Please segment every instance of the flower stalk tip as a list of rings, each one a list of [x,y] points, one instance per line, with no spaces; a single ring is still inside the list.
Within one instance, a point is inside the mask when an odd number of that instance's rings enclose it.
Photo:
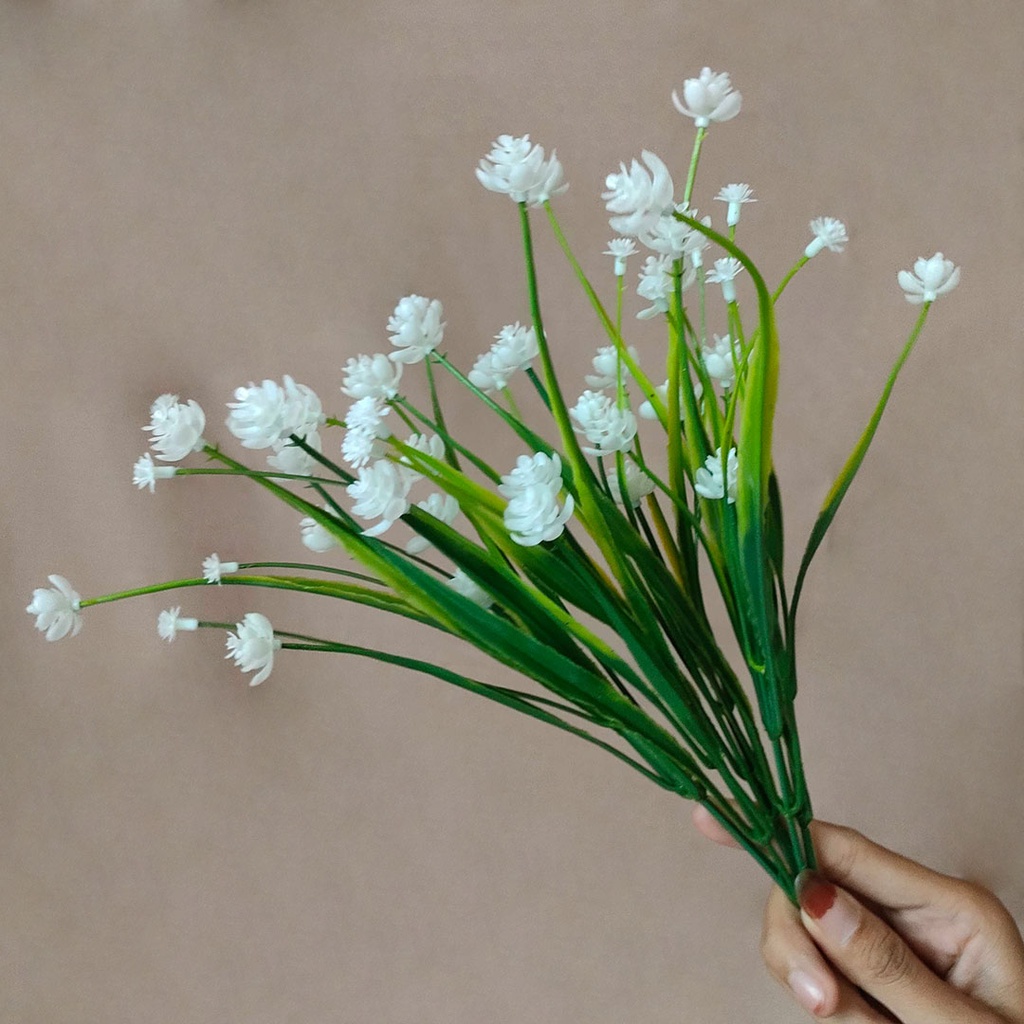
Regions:
[[[938,252],[929,258],[920,257],[915,262],[913,271],[901,270],[896,277],[905,294],[905,298],[912,304],[931,303],[938,297],[951,291],[958,285],[960,277],[960,268],[951,261],[945,258],[942,252]]]
[[[26,607],[26,612],[36,616],[35,627],[45,634],[45,640],[53,642],[69,636],[76,636],[81,629],[82,623],[80,612],[81,600],[80,596],[71,586],[67,579],[55,574],[48,577],[52,587],[35,589],[31,603]]]
[[[281,641],[275,635],[270,621],[260,613],[250,612],[237,624],[235,633],[229,632],[226,641],[228,652],[224,657],[233,659],[242,672],[256,671],[256,675],[250,681],[250,686],[257,686],[266,680],[272,671],[275,653],[281,646]]]

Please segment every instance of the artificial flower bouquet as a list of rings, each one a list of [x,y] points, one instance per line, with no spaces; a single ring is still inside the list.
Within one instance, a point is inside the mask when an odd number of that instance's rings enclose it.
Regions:
[[[59,575],[35,592],[28,609],[49,641],[78,633],[84,608],[133,596],[211,584],[282,588],[366,605],[464,640],[533,681],[521,690],[467,677],[450,666],[276,627],[255,610],[237,624],[200,621],[174,606],[157,618],[161,638],[200,628],[227,629],[227,653],[255,685],[268,679],[280,651],[315,651],[357,655],[435,676],[594,743],[660,786],[701,803],[795,902],[794,878],[816,861],[808,830],[812,814],[796,723],[795,623],[804,575],[867,451],[898,375],[936,298],[956,286],[960,271],[939,253],[898,274],[898,283],[920,311],[863,434],[824,501],[791,587],[784,577],[782,503],[772,461],[772,428],[780,360],[774,309],[795,274],[824,249],[841,253],[848,239],[844,224],[828,216],[810,221],[811,240],[774,289],[736,240],[743,206],[755,200],[747,184],[728,184],[713,197],[724,205],[724,220],[700,215],[692,204],[700,153],[711,126],[734,119],[742,104],[727,75],[706,68],[671,96],[678,111],[696,124],[692,155],[681,190],[664,162],[650,151],[608,176],[603,197],[616,237],[608,244],[610,302],[583,272],[551,206],[567,187],[561,163],[525,136],[501,135],[475,172],[484,188],[507,195],[516,207],[524,255],[528,320],[501,327],[491,347],[464,372],[442,352],[445,324],[441,301],[412,294],[401,299],[387,323],[392,350],[348,359],[340,390],[352,402],[342,417],[326,415],[318,395],[290,377],[237,388],[225,427],[244,449],[267,452],[267,468],[251,468],[208,438],[202,407],[166,393],[152,403],[148,451],[134,466],[134,484],[153,493],[158,480],[192,474],[239,474],[295,509],[303,544],[324,562],[258,562],[207,557],[201,575],[84,599]],[[556,370],[543,324],[532,237],[536,216],[546,219],[607,337],[573,405]],[[524,451],[505,473],[448,426],[438,384],[441,376],[468,390],[492,424],[515,433]],[[640,253],[638,329],[660,335],[641,360],[622,316],[627,266]],[[741,653],[742,666],[730,665],[712,628],[705,583],[711,580]],[[422,410],[401,392],[402,375],[419,363],[426,372],[431,408]],[[550,416],[543,425],[527,423],[514,395],[532,387]],[[736,285],[746,276],[755,301],[742,311]],[[195,453],[214,466],[180,465]]]

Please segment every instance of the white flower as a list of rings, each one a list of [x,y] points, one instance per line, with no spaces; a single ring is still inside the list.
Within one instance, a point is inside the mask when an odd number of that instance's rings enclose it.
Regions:
[[[82,623],[80,612],[80,595],[73,590],[68,580],[59,575],[51,575],[47,577],[53,586],[49,588],[38,588],[33,591],[33,600],[25,610],[36,617],[35,628],[45,633],[46,641],[57,641],[69,635],[74,636],[80,631]]]
[[[703,467],[698,468],[694,476],[694,490],[703,497],[710,499],[720,499],[726,495],[726,486],[723,482],[721,449],[719,446],[714,454],[708,456]],[[738,465],[736,448],[731,448],[727,457],[727,481],[728,503],[735,503]]]
[[[408,364],[420,362],[442,342],[445,324],[442,320],[443,310],[441,301],[416,295],[411,295],[401,298],[387,323],[390,340],[397,350],[389,354],[390,360]]]
[[[636,236],[654,226],[660,216],[673,205],[673,183],[665,163],[652,152],[644,150],[641,157],[650,170],[646,170],[634,159],[629,170],[620,162],[620,173],[608,175],[605,183],[608,190],[601,195],[609,212],[617,215],[610,218],[609,223],[613,230],[624,236]]]
[[[625,462],[625,481],[627,496],[633,509],[638,507],[645,496],[653,492],[656,486],[653,480],[628,458]],[[611,486],[613,500],[619,504],[623,503],[621,486],[617,482]]]
[[[308,386],[299,384],[286,374],[281,385],[274,381],[264,380],[260,386],[251,382],[247,387],[239,387],[234,391],[235,402],[227,403],[230,413],[226,421],[229,431],[247,448],[254,449],[271,448],[293,434],[303,438],[315,430],[325,419],[319,398]]]
[[[498,487],[498,492],[507,498],[512,498],[531,486],[538,485],[549,487],[557,483],[561,488],[561,460],[556,452],[550,457],[543,453],[536,453],[532,456],[524,455],[518,456],[516,465],[508,475],[501,477],[502,482]]]
[[[505,373],[505,368],[496,359],[493,350],[488,350],[477,358],[472,368],[467,375],[471,383],[484,393],[490,393],[508,386],[508,379]]]
[[[804,256],[809,259],[826,247],[833,252],[842,252],[848,240],[847,230],[844,223],[835,218],[829,217],[820,217],[812,220],[809,225],[810,232],[815,236],[805,249]]]
[[[444,457],[445,451],[444,441],[439,435],[435,434],[429,436],[417,433],[409,436],[405,441],[406,445],[439,461]],[[423,478],[424,474],[413,468],[412,464],[408,457],[403,455],[399,460],[401,470],[410,485]]]
[[[342,454],[344,459],[355,468],[359,468],[371,460],[382,457],[386,449],[381,443],[382,439],[389,436],[390,432],[384,424],[384,417],[389,414],[390,408],[383,399],[368,395],[356,401],[349,409],[345,417],[346,432],[342,444]]]
[[[178,631],[197,631],[199,623],[198,618],[182,617],[180,606],[159,612],[157,627],[159,637],[169,642],[175,639]]]
[[[377,525],[363,531],[363,535],[373,537],[381,535],[409,509],[408,493],[412,482],[403,468],[386,459],[381,459],[359,469],[358,479],[347,486],[346,491],[355,503],[353,510],[354,514],[366,519],[381,519]]]
[[[657,420],[657,414],[650,400],[645,400],[638,408],[638,415],[647,420]],[[656,387],[655,391],[661,400],[663,404],[667,404],[667,394],[669,383],[667,379],[663,384]]]
[[[638,252],[632,238],[617,238],[609,241],[607,250],[603,254],[615,257],[614,272],[615,276],[624,276],[626,267],[626,261],[628,257]]]
[[[628,408],[619,408],[614,399],[600,392],[585,390],[569,413],[578,425],[575,431],[584,435],[593,447],[583,447],[587,454],[601,455],[617,451],[626,451],[631,445],[637,431],[636,419]]]
[[[177,472],[177,466],[161,466],[155,465],[148,451],[135,462],[133,469],[133,484],[141,490],[148,486],[150,493],[154,493],[156,479],[172,478]]]
[[[673,90],[672,95],[673,104],[679,112],[694,119],[696,128],[708,127],[711,122],[722,122],[730,120],[740,112],[742,99],[741,94],[732,89],[730,77],[727,73],[715,73],[705,66],[698,78],[685,80],[683,88],[683,100],[679,98],[677,91]]]
[[[713,346],[702,346],[702,360],[709,376],[719,381],[724,389],[731,388],[735,380],[736,366],[736,354],[730,334],[721,337],[715,334]]]
[[[220,584],[222,575],[234,573],[239,570],[239,563],[235,561],[222,561],[217,553],[213,553],[205,558],[202,564],[204,578],[206,582]]]
[[[275,651],[281,648],[281,641],[275,636],[270,621],[260,613],[250,612],[236,626],[237,633],[228,633],[226,644],[228,651],[226,658],[233,658],[237,666],[244,672],[258,670],[257,674],[250,680],[250,686],[256,686],[266,680],[272,671]]]
[[[566,495],[564,507],[559,508],[557,501],[562,485],[560,457],[556,453],[549,457],[543,453],[536,453],[532,457],[524,455],[518,458],[516,467],[502,479],[498,491],[509,500],[503,514],[504,523],[513,541],[524,546],[534,546],[544,541],[552,541],[561,535],[574,507],[572,495]]]
[[[503,326],[495,337],[491,350],[501,365],[514,369],[525,370],[539,354],[539,349],[536,331],[532,325],[527,327],[521,326],[517,320],[515,323]]]
[[[952,261],[945,259],[942,252],[938,252],[929,258],[917,258],[912,272],[902,269],[898,275],[898,283],[904,291],[907,301],[914,304],[933,301],[940,295],[947,293],[957,286],[960,278],[960,268],[954,265]]]
[[[661,254],[670,256],[674,259],[680,258],[687,249],[687,244],[693,229],[686,223],[677,219],[670,212],[658,218],[648,230],[640,233],[639,240],[649,248]]]
[[[553,196],[563,193],[568,188],[561,165],[553,149],[550,159],[545,160],[543,147],[530,143],[529,136],[517,137],[505,134],[498,137],[487,157],[481,160],[476,172],[477,179],[489,190],[509,195],[516,202],[526,202],[533,206],[541,205]]]
[[[205,443],[202,434],[205,427],[205,415],[201,407],[193,400],[180,404],[177,395],[165,394],[158,397],[150,407],[151,422],[142,429],[151,433],[150,446],[161,461],[179,461],[192,452],[201,450]]]
[[[455,498],[450,495],[439,492],[433,492],[426,499],[417,503],[417,507],[433,517],[446,524],[450,525],[458,515],[459,505]],[[430,547],[431,543],[423,536],[416,535],[407,542],[405,549],[408,554],[418,554]]]
[[[668,311],[673,293],[672,262],[671,256],[648,256],[639,277],[638,294],[652,303],[650,307],[637,313],[637,318],[646,319]]]
[[[642,418],[653,421],[658,419],[657,414],[653,406],[649,400],[645,400],[638,408],[638,415]],[[667,406],[667,393],[669,383],[667,379],[664,383],[654,389],[664,405]],[[695,397],[699,402],[702,395],[703,389],[702,383],[698,379],[692,383]]]
[[[734,183],[724,186],[714,198],[728,204],[726,222],[729,227],[735,226],[740,220],[741,205],[758,201],[753,197],[750,185],[743,183]]]
[[[713,270],[707,274],[706,280],[710,283],[721,283],[723,298],[726,302],[734,302],[736,298],[735,283],[735,277],[744,269],[740,261],[732,257],[716,259]]]
[[[314,552],[323,553],[341,544],[336,537],[324,526],[318,521],[311,517],[304,517],[300,522],[301,537],[303,545]],[[337,513],[328,505],[324,505],[322,510],[337,519]]]
[[[373,355],[362,354],[348,360],[342,372],[345,374],[340,391],[355,400],[370,397],[389,400],[395,397],[404,367],[403,363],[389,359],[386,354],[378,353]]]
[[[267,456],[267,462],[273,468],[283,473],[307,476],[312,475],[319,467],[317,460],[302,448],[292,443],[290,439],[283,439],[274,443],[273,448],[274,454]],[[322,452],[322,441],[317,430],[311,430],[302,439],[308,446],[318,452]]]
[[[485,609],[491,607],[494,602],[490,595],[461,569],[456,569],[452,577],[447,581],[447,585],[460,594]]]
[[[612,386],[617,384],[619,356],[615,345],[599,347],[591,362],[595,373],[585,375],[585,381],[590,388],[597,390]],[[634,360],[638,360],[638,353],[634,346],[628,346],[627,350]],[[622,369],[624,378],[630,373],[624,364]]]
[[[486,393],[505,388],[513,374],[518,370],[525,370],[539,354],[539,349],[536,332],[533,327],[523,327],[518,322],[501,328],[489,350],[478,358],[467,377],[475,386]]]

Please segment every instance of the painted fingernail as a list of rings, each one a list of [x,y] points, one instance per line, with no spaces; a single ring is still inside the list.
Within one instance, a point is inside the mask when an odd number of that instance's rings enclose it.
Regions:
[[[787,982],[797,1000],[801,1006],[813,1014],[817,1014],[824,1006],[825,996],[823,988],[813,976],[803,970],[794,970],[787,976]]]
[[[816,922],[824,935],[844,947],[856,930],[859,922],[858,906],[849,897],[815,871],[804,871],[796,878],[796,894],[802,910]]]

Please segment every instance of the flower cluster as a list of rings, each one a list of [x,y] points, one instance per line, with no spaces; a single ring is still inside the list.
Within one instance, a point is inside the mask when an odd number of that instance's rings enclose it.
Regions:
[[[468,376],[471,383],[486,393],[505,389],[516,371],[526,370],[539,353],[536,331],[532,326],[524,327],[518,322],[504,326],[495,337],[495,341],[487,352],[478,357]]]
[[[509,500],[503,514],[504,523],[514,541],[522,546],[534,546],[544,541],[553,541],[561,535],[574,510],[574,500],[571,494],[567,495],[563,505],[559,508],[558,499],[563,485],[561,460],[557,453],[550,455],[538,452],[531,456],[519,456],[515,467],[508,475],[502,476],[498,491]]]
[[[530,321],[507,323],[466,373],[443,346],[446,326],[441,300],[412,293],[399,299],[385,325],[391,350],[350,357],[340,371],[347,412],[327,415],[318,393],[289,376],[238,387],[228,404],[227,429],[246,451],[266,452],[268,468],[253,469],[205,438],[207,419],[198,401],[163,393],[150,406],[149,450],[134,463],[132,483],[154,494],[158,481],[200,473],[244,476],[301,516],[298,534],[311,562],[204,559],[200,575],[85,600],[58,574],[35,591],[26,610],[49,641],[77,635],[84,607],[192,585],[271,587],[355,602],[469,643],[537,683],[530,693],[469,678],[448,667],[363,645],[359,635],[329,640],[276,628],[264,614],[251,610],[235,625],[203,621],[175,606],[158,613],[156,635],[166,641],[207,628],[227,629],[226,654],[256,687],[270,677],[279,649],[351,653],[421,670],[595,742],[669,791],[699,800],[795,900],[794,878],[814,863],[807,823],[813,818],[796,737],[794,621],[804,574],[869,447],[896,377],[935,300],[957,286],[961,271],[939,251],[896,276],[907,301],[922,307],[869,424],[830,490],[808,541],[794,588],[782,579],[781,497],[773,477],[772,427],[780,346],[773,306],[793,278],[820,252],[842,253],[850,240],[845,223],[832,216],[815,217],[794,244],[791,268],[773,290],[737,238],[742,209],[755,201],[750,184],[729,182],[714,197],[726,213],[700,216],[694,202],[697,165],[711,126],[735,119],[743,103],[728,74],[705,68],[671,95],[676,109],[695,123],[694,146],[679,195],[667,164],[649,149],[603,179],[612,274],[592,284],[548,202],[567,188],[560,160],[525,136],[500,135],[475,171],[481,185],[518,203]],[[597,316],[592,324],[567,313],[556,345],[543,330],[530,209],[540,206]],[[717,586],[742,657],[742,673],[729,664],[704,608],[707,585]],[[595,350],[574,405],[554,369],[573,341]],[[475,442],[507,427],[521,454],[503,476]],[[425,363],[429,411],[401,391],[408,368]],[[472,415],[445,415],[439,379],[464,387]],[[640,324],[624,319],[626,263],[639,254],[636,283]],[[517,401],[521,387],[551,412],[542,426],[528,422]],[[633,332],[653,334],[663,345],[631,344]],[[213,467],[184,464],[198,451]],[[743,688],[750,671],[756,705]],[[403,522],[406,536],[384,536]],[[738,280],[751,285],[739,303]]]
[[[498,137],[487,157],[481,160],[476,172],[478,180],[489,190],[505,194],[516,202],[538,207],[568,188],[561,165],[554,152],[546,160],[543,148],[530,142],[529,134],[518,138],[507,134]]]

